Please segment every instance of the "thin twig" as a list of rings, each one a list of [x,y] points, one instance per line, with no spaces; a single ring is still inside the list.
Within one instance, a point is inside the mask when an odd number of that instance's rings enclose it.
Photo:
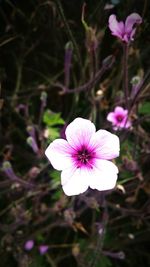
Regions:
[[[73,44],[77,59],[82,70],[82,66],[81,59],[77,44],[72,33],[72,32],[66,19],[64,13],[61,2],[59,1],[61,0],[56,0],[57,6],[58,7],[58,11],[63,21],[66,28],[67,33],[69,37]]]
[[[99,254],[103,254],[103,248],[105,235],[106,231],[106,227],[108,222],[108,212],[107,203],[105,198],[106,196],[105,192],[103,192],[103,206],[104,208],[101,223],[100,221],[101,228],[99,230],[99,236],[98,236],[96,248],[94,258],[90,264],[90,267],[95,267],[97,263],[98,257],[101,255]]]
[[[23,61],[22,59],[21,61],[17,62],[17,74],[16,83],[13,96],[12,99],[12,103],[11,101],[12,107],[15,107],[16,102],[18,93],[21,85],[22,75]]]
[[[123,76],[124,82],[124,92],[125,98],[126,108],[129,109],[129,96],[128,81],[128,44],[124,43],[123,46],[123,72],[124,78]]]
[[[86,84],[80,86],[73,89],[66,88],[65,86],[59,83],[56,83],[55,86],[62,88],[62,90],[59,94],[63,95],[64,94],[78,93],[80,92],[89,90],[93,88],[100,80],[102,76],[107,70],[111,68],[114,63],[114,61],[115,61],[113,56],[112,55],[111,62],[108,64],[103,63],[105,64],[103,64],[101,69],[96,73],[94,77],[89,80]]]
[[[144,85],[148,78],[149,78],[150,74],[150,69],[146,74],[142,82],[141,82],[137,92],[135,96],[132,101],[131,106],[129,110],[129,112],[130,114],[135,104],[136,103],[139,96],[140,95]]]

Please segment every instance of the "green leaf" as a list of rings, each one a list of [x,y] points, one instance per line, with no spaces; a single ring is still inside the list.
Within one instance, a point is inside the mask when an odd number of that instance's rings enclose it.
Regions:
[[[61,113],[54,113],[50,110],[46,110],[43,116],[43,122],[48,126],[63,125],[64,125],[65,121],[61,118]]]
[[[54,180],[58,181],[60,178],[60,171],[54,170],[52,170],[50,174],[50,177]]]
[[[59,138],[60,134],[60,132],[58,128],[56,128],[48,127],[47,131],[48,129],[48,140],[51,141],[56,140],[54,139]]]
[[[61,197],[61,196],[63,193],[63,191],[61,187],[57,189],[58,190],[54,192],[52,196],[52,200],[54,201],[58,201]]]
[[[146,114],[150,114],[150,102],[146,102],[142,104],[139,109],[139,113],[145,115]]]
[[[50,172],[52,173],[50,175],[52,179],[51,182],[51,189],[56,189],[60,187],[60,172],[54,170]]]

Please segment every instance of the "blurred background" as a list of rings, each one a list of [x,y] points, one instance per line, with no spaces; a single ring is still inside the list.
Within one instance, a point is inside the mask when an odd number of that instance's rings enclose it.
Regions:
[[[146,267],[150,265],[150,257],[148,248],[150,224],[150,186],[149,182],[150,174],[150,140],[149,136],[150,118],[150,82],[149,78],[150,56],[150,0],[89,0],[85,1],[77,0],[58,0],[50,1],[36,0],[22,1],[0,0],[0,7],[0,140],[1,145],[0,154],[0,247],[1,267],[61,267],[65,266],[100,267],[139,267]],[[106,129],[117,134],[120,138],[121,148],[120,157],[115,161],[120,171],[117,185],[114,190],[106,192],[100,192],[96,190],[90,190],[78,196],[70,197],[65,196],[60,183],[60,172],[54,170],[43,153],[49,143],[58,137],[65,138],[65,128],[75,117],[82,117],[92,120],[98,129]],[[128,15],[135,12],[142,16],[143,22],[137,28],[135,39],[129,46],[128,63],[128,84],[131,103],[130,116],[133,128],[115,132],[111,124],[106,120],[107,114],[117,106],[125,106],[124,87],[123,52],[122,42],[112,35],[108,27],[108,19],[111,14],[116,14],[118,20],[124,21]],[[135,94],[135,85],[139,87]]]

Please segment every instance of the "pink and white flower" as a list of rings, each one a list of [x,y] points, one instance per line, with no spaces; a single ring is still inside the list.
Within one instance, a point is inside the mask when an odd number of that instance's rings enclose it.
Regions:
[[[77,118],[68,125],[65,132],[66,136],[66,140],[62,139],[57,139],[50,144],[46,150],[45,153],[54,168],[61,171],[61,183],[65,194],[69,196],[73,195],[77,195],[86,191],[88,187],[102,191],[103,190],[108,190],[114,188],[117,180],[118,169],[115,164],[109,161],[119,156],[120,145],[119,144],[119,138],[115,135],[105,130],[100,130],[96,131],[95,125],[90,121],[86,119],[81,118]]]
[[[134,40],[134,38],[133,40],[136,30],[136,29],[135,25],[140,24],[142,23],[142,19],[140,15],[136,13],[131,13],[126,19],[125,23],[122,21],[118,22],[115,15],[114,14],[110,15],[109,20],[109,25],[108,25],[110,30],[111,30],[112,35],[116,36],[117,37],[123,41],[127,43]]]
[[[110,112],[107,116],[107,120],[111,122],[113,126],[113,129],[116,130],[120,129],[121,128],[127,128],[131,127],[131,123],[129,119],[128,118],[128,110],[121,108],[123,107],[117,106],[114,110],[114,112]]]

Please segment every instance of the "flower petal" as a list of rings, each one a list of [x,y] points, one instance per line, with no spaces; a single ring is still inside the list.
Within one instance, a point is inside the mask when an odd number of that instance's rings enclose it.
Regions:
[[[128,121],[126,117],[120,124],[118,122],[118,127],[123,128],[127,128],[131,127],[131,122],[129,120]]]
[[[93,149],[96,154],[96,156],[94,157],[101,159],[107,159],[107,160],[115,158],[119,156],[120,147],[119,140],[118,136],[115,135],[105,130],[98,130],[93,136],[90,143],[91,146],[89,147],[93,148]]]
[[[124,33],[124,23],[122,22],[118,22],[116,18],[116,15],[112,14],[111,16],[110,14],[109,21],[109,26],[108,24],[110,31],[111,29],[112,34],[120,38],[121,40]]]
[[[107,119],[107,120],[113,123],[116,122],[115,115],[115,113],[114,112],[110,112],[109,114],[108,112]]]
[[[53,167],[58,170],[62,170],[71,166],[72,164],[72,159],[71,154],[72,154],[74,150],[73,149],[68,143],[66,140],[62,139],[57,139],[51,143],[48,147],[45,152],[46,155],[50,161]]]
[[[114,111],[116,114],[117,116],[117,114],[122,115],[120,114],[124,115],[127,115],[128,111],[128,110],[121,108],[123,107],[117,106]]]
[[[134,40],[134,36],[136,31],[136,28],[135,28],[131,31],[130,36],[130,40],[133,41]]]
[[[136,13],[131,13],[133,14],[130,14],[127,18],[125,22],[125,32],[127,33],[131,33],[135,24],[140,24],[142,23],[142,19],[140,15]],[[133,33],[132,36],[133,38]]]
[[[85,168],[74,168],[72,165],[72,168],[69,168],[62,171],[61,176],[61,181],[63,189],[66,195],[71,196],[80,194],[84,192],[88,189],[89,183],[89,179],[91,179],[91,178],[87,169]]]
[[[105,160],[96,160],[95,165],[92,171],[91,172],[90,186],[92,189],[96,189],[101,191],[105,190],[109,190],[115,187],[117,178],[118,170],[118,168],[112,162]]]
[[[68,143],[75,149],[77,149],[83,145],[87,146],[89,144],[91,137],[95,131],[96,131],[95,126],[92,122],[86,119],[80,118],[76,118],[73,122],[68,125],[65,132]]]

